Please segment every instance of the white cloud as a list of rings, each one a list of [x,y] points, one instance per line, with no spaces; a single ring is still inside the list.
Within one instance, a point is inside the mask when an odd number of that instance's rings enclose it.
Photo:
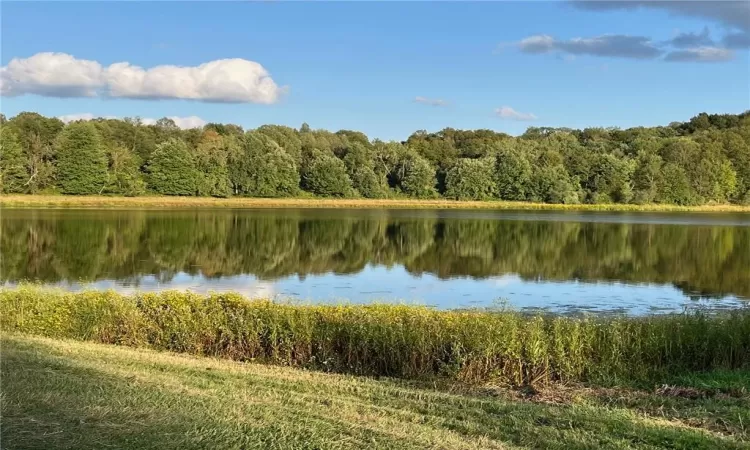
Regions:
[[[163,65],[147,69],[124,62],[118,62],[106,67],[95,61],[79,59],[64,53],[39,53],[28,58],[14,58],[4,67],[0,68],[0,92],[5,96],[15,96],[29,94],[57,97],[91,97],[95,96],[146,99],[183,99],[207,102],[225,102],[271,104],[279,100],[288,88],[278,86],[260,63],[237,58],[216,60],[193,67]]]
[[[58,117],[62,122],[66,123],[74,122],[79,120],[88,121],[94,119],[96,116],[90,113],[74,113],[76,114],[71,114],[59,116]]]
[[[168,116],[167,118],[173,120],[178,127],[182,129],[201,128],[208,123],[208,122],[199,117],[195,116],[182,117],[174,116]],[[144,118],[140,121],[146,125],[153,125],[157,123],[157,119],[148,118]]]
[[[33,94],[57,97],[92,97],[97,95],[97,91],[104,86],[101,65],[95,61],[77,59],[69,54],[44,52],[36,54],[28,58],[15,58],[10,61],[7,66],[0,68],[0,93],[4,96],[14,96],[26,94]]]
[[[722,62],[731,60],[734,55],[732,51],[724,48],[703,46],[705,47],[690,48],[671,52],[665,56],[664,60],[671,62]]]
[[[175,125],[182,129],[201,128],[208,123],[208,122],[201,118],[196,116],[181,117],[177,116],[170,116],[166,118],[173,120]],[[71,114],[59,116],[57,117],[66,124],[72,122],[79,120],[92,120],[96,118],[117,119],[117,116],[99,116],[89,113],[77,113],[75,114]],[[141,123],[145,125],[155,125],[158,119],[148,118],[141,118]]]
[[[504,119],[520,121],[529,121],[536,120],[537,116],[532,113],[525,113],[517,111],[512,108],[508,106],[503,106],[500,108],[496,108],[495,112],[498,116]]]
[[[555,45],[555,39],[548,35],[535,35],[522,39],[518,44],[521,51],[528,53],[545,53],[554,49]]]
[[[448,102],[444,100],[440,99],[434,99],[418,96],[414,98],[414,102],[428,105],[433,106],[447,106]]]

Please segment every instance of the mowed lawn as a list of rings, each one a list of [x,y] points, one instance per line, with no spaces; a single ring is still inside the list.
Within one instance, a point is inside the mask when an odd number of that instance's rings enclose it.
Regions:
[[[553,386],[539,390],[517,390],[485,385],[469,387],[461,385],[356,377],[94,344],[9,334],[2,334],[2,449],[245,449],[428,448],[443,449],[544,448],[577,449],[620,448],[721,449],[750,448],[750,372],[731,372],[676,379],[674,385],[644,390]]]

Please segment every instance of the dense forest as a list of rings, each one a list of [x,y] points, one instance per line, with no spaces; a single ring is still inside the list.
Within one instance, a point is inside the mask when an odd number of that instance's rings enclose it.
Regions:
[[[0,187],[4,193],[100,194],[134,196],[147,194],[226,197],[231,196],[266,197],[305,196],[385,198],[398,197],[488,200],[495,199],[558,203],[660,203],[686,205],[730,202],[750,205],[750,111],[737,115],[699,114],[688,121],[659,127],[566,129],[531,127],[519,138],[489,130],[459,130],[448,128],[432,134],[420,129],[403,142],[372,141],[362,132],[314,130],[304,123],[299,129],[269,124],[249,131],[232,124],[207,124],[201,129],[179,129],[171,119],[162,119],[153,125],[143,125],[139,119],[101,119],[68,123],[27,111],[9,119],[1,115]]]

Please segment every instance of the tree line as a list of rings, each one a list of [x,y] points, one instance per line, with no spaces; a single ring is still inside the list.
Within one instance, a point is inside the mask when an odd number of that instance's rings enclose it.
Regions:
[[[28,111],[9,118],[0,115],[0,188],[3,193],[58,193],[76,195],[94,194],[136,196],[140,195],[284,197],[312,195],[330,197],[399,198],[446,198],[464,200],[508,200],[556,203],[657,203],[687,205],[730,202],[750,205],[750,111],[740,114],[700,114],[687,121],[656,127],[575,129],[532,127],[518,137],[488,130],[460,130],[447,128],[433,134],[420,129],[403,142],[371,140],[362,132],[314,130],[304,123],[299,129],[268,124],[248,131],[237,125],[210,123],[199,129],[181,130],[167,117],[147,126],[137,118],[80,120],[69,124]]]
[[[335,216],[314,216],[293,210],[246,213],[225,210],[171,211],[85,211],[67,212],[16,210],[3,213],[0,252],[4,257],[0,282],[31,280],[50,282],[113,279],[137,284],[143,276],[152,275],[164,283],[180,272],[212,278],[251,274],[263,279],[331,273],[356,274],[368,265],[403,266],[411,275],[432,274],[442,279],[461,277],[483,278],[515,273],[527,280],[569,280],[672,284],[690,296],[737,296],[750,299],[750,251],[750,227],[471,219],[446,219],[430,213],[418,218],[396,216],[388,211],[340,212]]]

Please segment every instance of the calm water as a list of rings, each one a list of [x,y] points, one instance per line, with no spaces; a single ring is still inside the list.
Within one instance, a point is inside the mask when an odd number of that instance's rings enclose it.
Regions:
[[[680,310],[694,307],[733,308],[750,302],[750,214],[688,214],[393,210],[156,210],[59,210],[5,209],[0,211],[0,281],[8,286],[27,279],[78,290],[84,287],[130,291],[135,290],[190,289],[196,291],[237,291],[249,296],[290,297],[307,301],[392,301],[422,303],[442,308],[512,306],[518,308],[543,308],[561,312],[581,311],[620,311],[635,314]]]

